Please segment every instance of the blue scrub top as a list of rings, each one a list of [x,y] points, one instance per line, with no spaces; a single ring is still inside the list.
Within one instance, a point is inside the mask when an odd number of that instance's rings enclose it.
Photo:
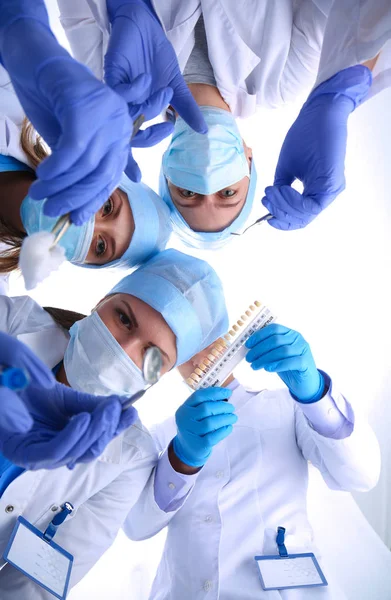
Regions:
[[[13,157],[0,154],[0,172],[21,171],[32,171],[32,169],[27,165],[18,160]]]

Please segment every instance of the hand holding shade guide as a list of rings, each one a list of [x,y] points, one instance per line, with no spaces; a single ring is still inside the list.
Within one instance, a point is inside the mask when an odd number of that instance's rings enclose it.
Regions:
[[[224,337],[219,339],[214,347],[198,366],[186,381],[186,382],[193,391],[208,387],[221,386],[233,371],[236,366],[244,359],[248,351],[244,344],[251,335],[260,329],[275,321],[275,317],[267,307],[258,301],[255,301],[241,316]]]

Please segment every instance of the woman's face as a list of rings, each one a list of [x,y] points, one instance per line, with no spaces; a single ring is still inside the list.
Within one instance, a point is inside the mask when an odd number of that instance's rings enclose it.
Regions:
[[[98,304],[96,309],[101,319],[119,344],[137,366],[141,369],[145,352],[151,345],[159,348],[162,354],[163,363],[162,374],[168,372],[175,364],[177,359],[176,342],[176,337],[160,313],[144,302],[135,297],[128,294],[119,293],[108,297]]]
[[[101,265],[108,263],[121,257],[129,247],[135,228],[133,216],[127,194],[118,187],[112,194],[95,216],[95,224],[93,236],[90,248],[85,262],[90,264]]]
[[[235,220],[241,211],[245,203],[249,186],[250,180],[247,176],[236,183],[213,194],[205,195],[198,194],[191,191],[180,188],[168,181],[168,186],[172,201],[181,215],[193,231],[204,232],[216,232],[224,230],[227,227]],[[243,142],[247,160],[251,170],[252,150]]]

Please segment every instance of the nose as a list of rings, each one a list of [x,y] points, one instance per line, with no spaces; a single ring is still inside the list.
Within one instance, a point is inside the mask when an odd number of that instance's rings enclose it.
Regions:
[[[94,233],[100,235],[98,234],[112,235],[111,227],[111,223],[109,219],[104,220],[97,218],[95,218],[94,231]]]
[[[143,352],[145,344],[137,332],[132,332],[132,335],[129,335],[125,341],[122,341],[121,345],[123,349],[126,353],[133,361],[139,368],[142,368]]]
[[[214,194],[206,194],[208,195],[203,195],[203,204],[208,207],[213,207],[214,203]]]

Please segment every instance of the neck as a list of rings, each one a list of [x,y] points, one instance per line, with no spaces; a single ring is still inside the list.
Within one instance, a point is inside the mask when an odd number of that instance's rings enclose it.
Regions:
[[[64,365],[63,361],[57,373],[56,377],[57,381],[69,387],[71,387],[68,381],[65,370]]]
[[[28,191],[32,183],[35,179],[35,174],[28,172],[20,172],[6,172],[0,173],[0,186],[1,192],[0,213],[0,217],[4,223],[9,225],[20,231],[26,233],[22,223],[20,215],[20,208],[24,198],[28,195]]]
[[[206,84],[193,83],[195,84],[188,84],[188,87],[194,99],[199,106],[208,106],[220,108],[229,112],[231,112],[229,106],[223,99],[217,87]]]

